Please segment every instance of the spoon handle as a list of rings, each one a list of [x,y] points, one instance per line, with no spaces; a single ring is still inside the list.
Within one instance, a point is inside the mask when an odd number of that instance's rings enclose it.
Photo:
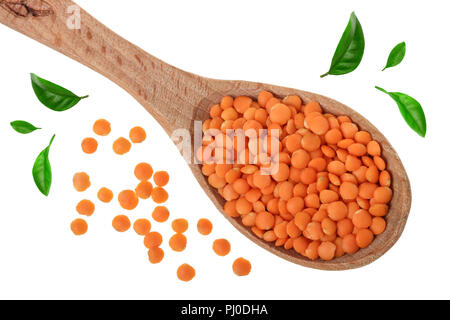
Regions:
[[[165,63],[124,39],[103,25],[72,1],[68,0],[0,0],[0,22],[13,29],[49,47],[54,49],[100,73],[124,89],[149,111],[169,134],[175,129],[189,126],[188,119],[194,111],[195,106],[194,102],[195,98],[207,93],[206,82],[203,78],[187,73]],[[180,111],[180,105],[185,109]]]

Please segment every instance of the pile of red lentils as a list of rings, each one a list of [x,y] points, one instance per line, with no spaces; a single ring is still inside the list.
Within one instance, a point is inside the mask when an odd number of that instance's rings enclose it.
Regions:
[[[169,209],[162,205],[168,200],[169,194],[164,188],[169,182],[169,174],[165,171],[154,172],[152,166],[146,162],[142,162],[135,167],[134,174],[138,181],[137,185],[134,190],[123,190],[118,194],[117,199],[121,207],[127,211],[134,211],[138,206],[140,201],[151,199],[157,204],[152,213],[152,218],[155,222],[163,223],[169,220],[170,214]],[[164,238],[158,231],[152,231],[152,225],[150,219],[135,219],[133,226],[128,215],[122,214],[114,217],[112,221],[112,227],[118,232],[127,232],[132,226],[136,234],[143,237],[143,243],[147,250],[150,263],[155,264],[162,262],[165,253],[161,247]],[[143,143],[146,139],[146,131],[140,127],[134,127],[129,134],[129,139],[121,137],[114,141],[112,148],[115,154],[122,156],[130,152],[133,144]],[[174,233],[169,240],[169,247],[176,252],[183,252],[187,245],[187,239],[184,234],[188,229],[188,221],[184,219],[174,219],[171,224]],[[90,176],[84,172],[74,174],[73,185],[77,192],[84,192],[91,187]],[[78,214],[89,217],[95,213],[95,205],[93,201],[86,199],[79,201],[76,207]],[[233,265],[233,272],[240,277],[250,274],[251,264],[246,259],[238,258]],[[195,277],[196,271],[191,265],[185,263],[178,267],[177,272],[178,278],[183,281],[190,281]],[[231,244],[225,239],[218,239],[213,242],[212,248],[218,256],[227,256],[231,249]],[[109,135],[111,131],[111,125],[107,120],[101,119],[96,121],[93,127],[94,133],[100,137]],[[71,229],[75,236],[85,235],[88,230],[88,225],[85,219],[77,218],[71,224]],[[97,139],[90,137],[84,139],[81,144],[82,151],[87,154],[93,154],[97,151],[98,145]],[[97,197],[101,203],[110,203],[114,198],[114,192],[105,186],[98,190]],[[211,234],[213,227],[212,223],[206,218],[198,220],[197,229],[200,234],[206,236]],[[153,179],[153,183],[149,180]]]
[[[335,115],[324,112],[320,104],[314,101],[305,104],[299,96],[291,95],[281,100],[268,91],[261,91],[256,101],[246,96],[232,97],[228,95],[210,109],[210,118],[203,123],[203,145],[196,153],[197,160],[201,161],[203,174],[208,177],[209,184],[216,189],[226,201],[224,211],[230,216],[240,220],[258,237],[288,250],[294,250],[299,254],[312,260],[331,260],[369,246],[376,236],[384,232],[386,227],[385,217],[392,197],[391,178],[383,158],[380,144],[374,140],[369,132],[362,130],[346,115]],[[239,130],[245,134],[245,143],[236,143],[236,134]]]

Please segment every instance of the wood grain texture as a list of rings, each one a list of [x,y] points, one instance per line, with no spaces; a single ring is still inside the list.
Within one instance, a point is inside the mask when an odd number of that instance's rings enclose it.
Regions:
[[[107,28],[80,8],[81,28],[76,30],[68,29],[67,22],[70,17],[67,8],[76,4],[71,1],[65,0],[0,0],[0,22],[58,51],[98,72],[117,84],[133,96],[161,125],[169,135],[176,129],[187,128],[193,136],[193,121],[198,120],[202,121],[208,118],[210,106],[219,102],[224,95],[246,95],[256,98],[260,90],[268,90],[281,97],[297,93],[305,102],[318,101],[326,111],[336,115],[346,114],[363,129],[370,132],[383,148],[383,154],[392,177],[393,197],[388,215],[386,231],[381,235],[377,236],[372,244],[353,255],[348,255],[329,261],[311,261],[292,251],[277,247],[258,238],[239,221],[226,215],[223,210],[224,201],[218,193],[208,185],[206,177],[202,173],[199,165],[191,164],[190,168],[203,189],[219,210],[238,230],[258,245],[287,260],[308,267],[327,270],[342,270],[360,267],[368,264],[377,259],[393,246],[400,236],[406,224],[411,204],[411,190],[406,172],[397,154],[389,142],[369,121],[353,110],[338,102],[323,96],[303,91],[259,83],[240,81],[227,81],[204,78],[178,69],[163,62],[122,38]]]

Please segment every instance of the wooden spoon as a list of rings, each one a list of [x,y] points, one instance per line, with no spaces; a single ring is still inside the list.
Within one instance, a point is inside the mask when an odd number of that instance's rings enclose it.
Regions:
[[[298,94],[304,102],[318,101],[325,111],[337,115],[346,114],[364,130],[370,132],[383,148],[383,154],[392,177],[393,197],[387,217],[387,227],[384,233],[376,237],[370,246],[352,255],[346,255],[328,262],[319,260],[311,261],[291,250],[279,248],[258,238],[237,220],[226,215],[223,210],[224,200],[208,183],[199,165],[191,164],[190,168],[203,189],[223,215],[244,235],[263,248],[287,260],[308,267],[329,270],[339,270],[355,268],[369,264],[390,249],[399,238],[405,226],[410,209],[411,195],[409,180],[399,157],[387,139],[365,118],[345,105],[323,96],[303,91],[265,84],[242,81],[227,81],[204,78],[178,69],[163,62],[122,38],[107,28],[70,0],[0,0],[0,22],[74,59],[100,73],[117,84],[129,93],[156,119],[170,136],[175,129],[186,128],[193,134],[194,119],[202,121],[208,118],[210,106],[219,102],[224,95],[246,95],[256,98],[260,90],[268,90],[280,97],[292,94]],[[79,29],[73,29],[79,23]]]

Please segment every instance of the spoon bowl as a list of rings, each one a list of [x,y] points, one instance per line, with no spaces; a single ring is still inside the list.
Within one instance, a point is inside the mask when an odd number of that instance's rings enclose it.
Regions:
[[[312,261],[291,250],[286,250],[258,238],[238,220],[230,217],[224,211],[224,199],[209,185],[198,164],[190,164],[191,170],[205,192],[218,209],[238,230],[255,243],[276,255],[294,263],[308,267],[326,270],[340,270],[356,268],[366,265],[377,259],[393,246],[400,236],[405,226],[411,205],[411,192],[408,177],[400,159],[388,140],[365,118],[345,105],[326,97],[309,92],[265,84],[243,81],[227,81],[206,78],[180,70],[163,62],[122,38],[96,20],[73,2],[68,0],[0,0],[0,22],[54,49],[100,73],[130,93],[160,124],[170,136],[176,129],[187,129],[194,137],[194,121],[205,121],[209,116],[209,108],[220,101],[223,96],[229,95],[233,96],[246,95],[255,99],[260,91],[266,90],[281,98],[293,94],[299,95],[305,103],[315,101],[319,102],[325,111],[335,115],[348,115],[363,130],[370,132],[375,140],[381,144],[383,151],[382,155],[387,164],[387,169],[391,174],[393,194],[389,211],[386,217],[387,225],[385,232],[375,238],[372,244],[352,255],[346,255],[330,261],[316,260]]]
[[[325,112],[337,115],[347,115],[363,130],[370,132],[373,138],[382,145],[382,156],[386,161],[387,169],[391,176],[391,187],[393,191],[393,197],[390,203],[389,211],[385,218],[387,223],[385,232],[375,237],[371,245],[351,255],[347,255],[328,261],[318,260],[312,261],[292,250],[287,250],[282,247],[278,247],[257,237],[249,227],[244,226],[240,220],[229,216],[223,210],[225,201],[215,188],[211,187],[201,170],[201,166],[196,164],[190,164],[191,170],[208,196],[218,209],[234,227],[255,243],[274,254],[288,261],[307,267],[324,270],[344,270],[362,267],[376,260],[391,248],[402,234],[409,214],[411,203],[411,190],[409,180],[400,158],[392,146],[383,134],[365,118],[354,110],[343,104],[327,97],[313,93],[294,89],[259,83],[240,81],[226,81],[226,84],[218,83],[217,92],[199,106],[195,120],[205,120],[209,118],[209,108],[220,101],[222,97],[227,95],[234,96],[246,95],[256,100],[259,92],[263,90],[269,91],[279,98],[294,94],[300,96],[304,103],[315,101],[319,102]]]

